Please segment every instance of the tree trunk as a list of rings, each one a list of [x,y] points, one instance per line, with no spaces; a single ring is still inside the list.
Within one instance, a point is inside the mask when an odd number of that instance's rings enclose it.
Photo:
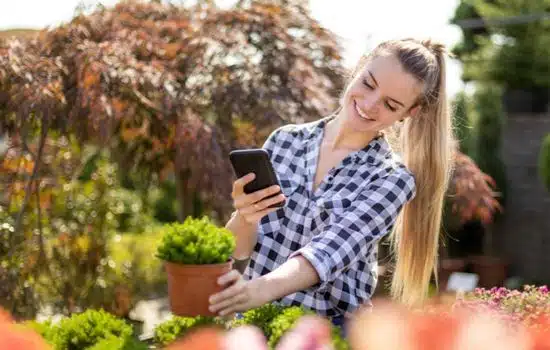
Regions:
[[[190,170],[183,170],[176,173],[176,194],[179,206],[178,215],[178,221],[183,222],[187,216],[193,215],[194,205],[194,199],[193,190],[189,188]]]

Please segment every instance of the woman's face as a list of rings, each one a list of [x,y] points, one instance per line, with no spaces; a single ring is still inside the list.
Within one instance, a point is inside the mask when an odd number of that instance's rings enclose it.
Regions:
[[[404,71],[402,65],[395,56],[387,54],[378,56],[368,61],[366,65],[359,71],[350,83],[342,99],[343,112],[346,126],[352,130],[377,132],[387,128],[398,121],[416,113],[418,108],[410,109],[413,105],[422,91],[423,84],[410,74]]]

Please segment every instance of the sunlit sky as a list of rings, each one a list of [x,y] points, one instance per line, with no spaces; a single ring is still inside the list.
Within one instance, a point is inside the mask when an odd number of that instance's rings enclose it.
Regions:
[[[450,47],[458,41],[461,36],[459,28],[448,23],[458,3],[458,0],[380,0],[376,1],[362,0],[310,0],[312,15],[323,25],[332,31],[340,38],[344,51],[345,65],[352,66],[364,51],[382,40],[409,36],[437,39]],[[69,21],[79,3],[90,6],[100,3],[106,6],[114,5],[118,0],[55,0],[51,1],[37,0],[0,0],[0,29],[19,28],[41,28]],[[448,88],[451,95],[464,88],[460,78],[461,69],[459,63],[450,60],[448,70]],[[228,6],[236,0],[217,0],[221,6]],[[181,0],[176,0],[174,2],[181,3]]]

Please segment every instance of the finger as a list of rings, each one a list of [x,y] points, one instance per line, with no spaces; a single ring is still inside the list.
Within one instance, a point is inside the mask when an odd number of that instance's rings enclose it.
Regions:
[[[280,186],[276,185],[272,185],[272,186],[266,188],[255,192],[247,196],[249,196],[252,203],[256,203],[262,200],[268,196],[275,194],[281,191]]]
[[[245,300],[238,303],[235,303],[228,307],[219,311],[218,314],[222,317],[229,314],[237,312],[244,312],[248,310],[248,308],[246,304],[247,299],[245,297]]]
[[[241,281],[235,283],[231,286],[218,293],[214,294],[215,295],[210,296],[209,301],[211,305],[214,305],[226,299],[231,298],[240,293],[241,293],[244,288],[244,286],[245,282],[241,280]]]
[[[243,303],[247,300],[247,296],[242,289],[239,293],[232,297],[221,301],[215,304],[213,304],[209,307],[209,311],[215,313],[221,310],[227,310],[233,306]],[[220,313],[221,317],[227,313],[222,314]]]
[[[282,191],[278,185],[274,185],[264,189],[260,190],[250,194],[236,197],[234,203],[235,207],[239,209],[244,209],[252,205],[261,201],[265,198],[272,195]]]
[[[243,276],[236,270],[232,270],[227,273],[219,277],[217,281],[218,284],[223,286],[231,283],[235,282],[241,278]]]
[[[287,198],[283,195],[285,194],[280,194],[280,195],[263,200],[255,204],[253,204],[247,207],[240,209],[239,210],[242,215],[249,215],[254,214],[260,212],[274,204],[276,204],[284,201]]]
[[[285,200],[287,198],[282,193],[278,195],[261,201],[261,202],[254,204],[254,209],[255,207],[256,211],[260,211],[269,207],[272,205],[279,203]]]
[[[253,181],[255,179],[255,175],[254,173],[250,173],[236,180],[233,184],[233,193],[236,195],[242,194],[244,191],[244,186],[249,183]]]

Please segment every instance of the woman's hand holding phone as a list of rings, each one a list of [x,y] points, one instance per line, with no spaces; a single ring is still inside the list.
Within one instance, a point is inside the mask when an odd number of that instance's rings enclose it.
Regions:
[[[279,186],[275,185],[254,192],[247,195],[244,190],[244,186],[255,179],[255,173],[250,173],[236,180],[233,185],[232,197],[237,214],[243,218],[249,225],[257,225],[264,216],[277,210],[277,207],[269,207],[285,200],[286,199]],[[278,195],[273,197],[273,195],[282,192]]]

